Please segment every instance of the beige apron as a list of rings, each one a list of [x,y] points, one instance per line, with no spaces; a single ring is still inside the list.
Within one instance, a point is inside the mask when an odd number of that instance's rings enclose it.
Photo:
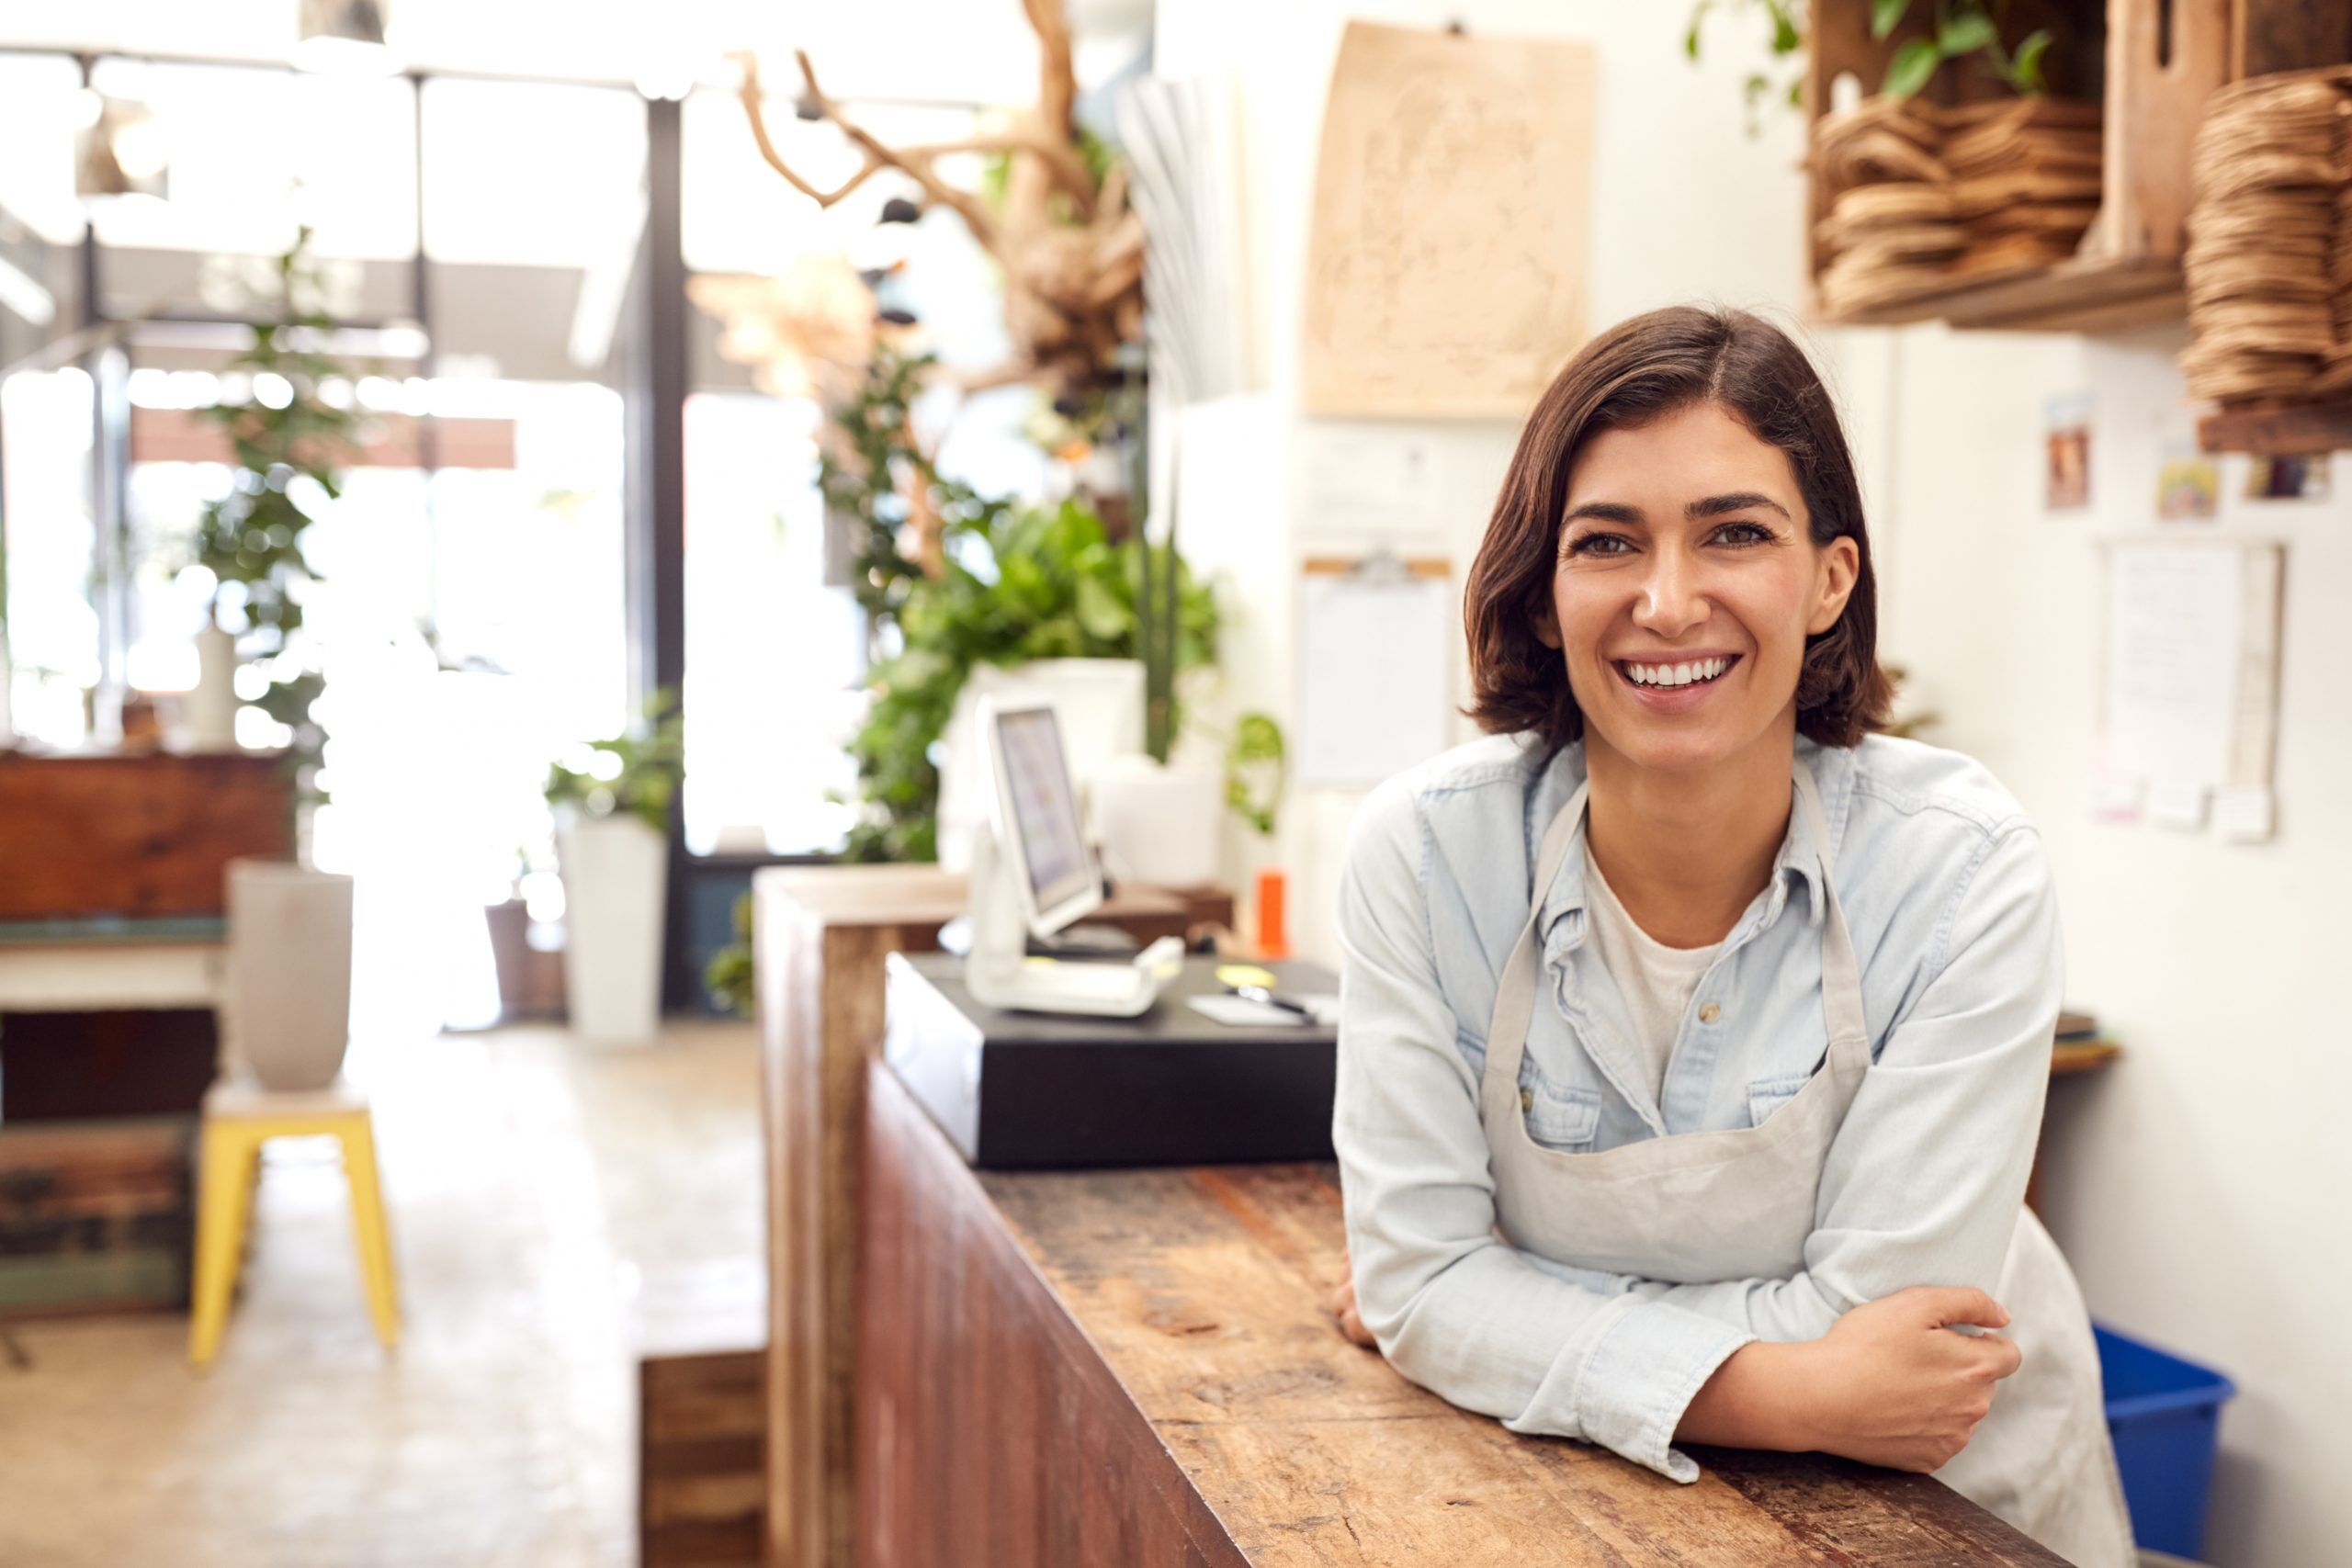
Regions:
[[[1531,912],[1498,982],[1480,1090],[1500,1226],[1513,1246],[1574,1266],[1675,1283],[1792,1277],[1803,1270],[1824,1161],[1871,1061],[1857,960],[1830,872],[1827,835],[1809,769],[1794,769],[1795,800],[1823,856],[1826,909],[1821,955],[1827,1055],[1804,1089],[1755,1127],[1654,1137],[1597,1153],[1572,1154],[1540,1146],[1526,1130],[1518,1080],[1538,985],[1540,906],[1581,827],[1589,789],[1581,787],[1546,830],[1536,870]],[[2131,1568],[2130,1533],[2104,1417],[2096,1351],[2086,1312],[2064,1258],[2031,1212],[2023,1209],[1995,1294],[2013,1316],[2008,1334],[2024,1354],[2020,1371],[1999,1385],[1992,1410],[1965,1450],[1938,1472],[1939,1478],[2082,1568]]]

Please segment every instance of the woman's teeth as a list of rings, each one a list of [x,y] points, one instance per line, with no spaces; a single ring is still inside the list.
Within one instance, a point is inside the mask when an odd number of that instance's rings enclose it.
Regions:
[[[1728,668],[1731,660],[1723,657],[1671,665],[1621,663],[1620,667],[1635,684],[1660,687],[1672,687],[1707,682],[1718,677]]]

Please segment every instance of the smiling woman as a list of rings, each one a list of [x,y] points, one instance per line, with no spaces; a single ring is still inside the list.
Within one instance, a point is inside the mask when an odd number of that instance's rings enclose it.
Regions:
[[[2062,984],[2054,896],[2035,829],[1999,784],[1970,759],[1886,736],[1869,544],[1851,459],[1826,389],[1788,336],[1745,312],[1674,309],[1634,319],[1593,340],[1558,376],[1524,431],[1466,592],[1476,717],[1495,734],[1385,784],[1357,819],[1341,887],[1343,981],[1336,1128],[1352,1261],[1340,1319],[1416,1382],[1513,1428],[1596,1442],[1682,1481],[1698,1472],[1677,1441],[1828,1452],[1940,1477],[2074,1562],[2121,1568],[2132,1560],[2086,1314],[2064,1260],[2023,1203]]]

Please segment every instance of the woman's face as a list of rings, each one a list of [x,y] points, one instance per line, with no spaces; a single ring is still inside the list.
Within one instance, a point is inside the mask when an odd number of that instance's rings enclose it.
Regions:
[[[1853,586],[1860,553],[1850,537],[1815,547],[1805,505],[1785,454],[1758,438],[1720,405],[1702,402],[1633,427],[1605,430],[1586,442],[1572,468],[1555,560],[1550,616],[1538,623],[1538,637],[1563,653],[1571,687],[1585,719],[1588,750],[1613,750],[1638,766],[1676,771],[1702,769],[1739,755],[1771,735],[1794,735],[1795,694],[1806,638],[1833,626]]]

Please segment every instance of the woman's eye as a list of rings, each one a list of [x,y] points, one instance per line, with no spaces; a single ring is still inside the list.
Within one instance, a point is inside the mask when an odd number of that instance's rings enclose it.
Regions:
[[[1613,555],[1623,553],[1631,547],[1622,536],[1603,533],[1590,533],[1574,539],[1567,547],[1570,555]]]
[[[1773,536],[1770,529],[1761,525],[1751,522],[1735,522],[1719,530],[1716,536],[1725,542],[1741,545],[1748,545],[1769,542]]]

